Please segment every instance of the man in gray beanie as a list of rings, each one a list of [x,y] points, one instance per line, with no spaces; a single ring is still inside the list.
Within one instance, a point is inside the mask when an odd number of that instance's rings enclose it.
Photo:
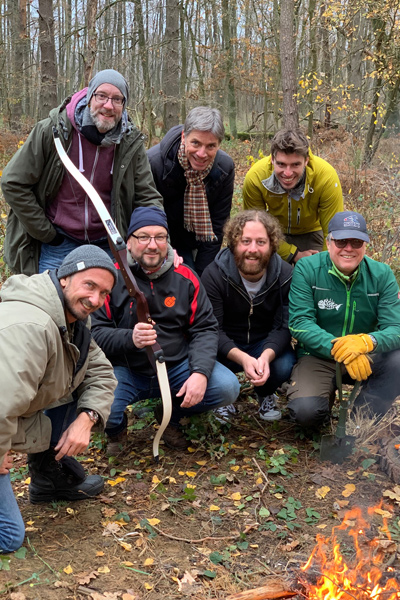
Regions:
[[[82,466],[73,456],[85,451],[89,443],[91,430],[94,425],[103,426],[107,422],[116,384],[112,366],[92,338],[89,326],[89,315],[102,306],[117,280],[117,272],[110,257],[99,247],[84,245],[69,254],[58,269],[29,277],[22,275],[11,276],[3,285],[0,292],[0,346],[3,350],[0,365],[0,380],[2,384],[0,395],[0,553],[14,551],[22,544],[24,537],[24,525],[11,485],[9,471],[12,466],[11,450],[28,453],[28,462],[31,479],[29,494],[31,503],[47,502],[53,500],[75,500],[91,498],[103,490],[103,478],[97,474],[87,476]]]
[[[128,83],[120,73],[112,69],[106,69],[95,74],[87,87],[75,93],[50,112],[49,117],[37,123],[26,141],[4,169],[1,182],[4,196],[10,207],[4,246],[5,261],[13,272],[29,275],[58,267],[65,256],[76,247],[85,243],[95,244],[104,249],[108,248],[106,233],[94,207],[82,188],[61,165],[53,140],[53,128],[57,129],[62,143],[70,158],[83,175],[89,179],[101,197],[122,235],[126,235],[132,211],[139,206],[163,206],[162,197],[156,189],[143,143],[143,136],[130,120],[126,108],[129,97]]]

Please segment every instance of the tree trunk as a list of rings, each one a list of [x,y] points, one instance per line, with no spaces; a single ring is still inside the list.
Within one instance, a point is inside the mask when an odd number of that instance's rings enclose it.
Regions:
[[[164,97],[164,131],[168,131],[173,126],[179,124],[179,97],[180,79],[179,56],[179,9],[178,0],[167,0],[166,7],[166,26],[164,38],[164,46],[163,69],[162,73]]]
[[[97,4],[97,0],[87,0],[87,34],[84,55],[84,78],[85,86],[87,86],[93,74],[93,69],[97,53],[97,39],[96,22]]]
[[[281,0],[280,29],[280,45],[281,73],[283,97],[283,126],[287,129],[299,129],[298,105],[294,96],[297,90],[294,36],[294,0]]]
[[[41,80],[40,93],[39,118],[46,118],[50,110],[57,105],[57,75],[56,54],[54,32],[54,27],[53,4],[52,0],[39,0],[39,39],[41,63]]]
[[[138,35],[139,51],[141,62],[144,87],[144,95],[145,117],[147,126],[148,144],[150,148],[151,142],[154,132],[154,128],[152,116],[151,87],[148,62],[148,51],[146,43],[143,19],[143,14],[141,0],[134,0],[134,4],[135,24],[137,28]]]
[[[222,0],[222,12],[223,42],[225,54],[226,76],[225,81],[228,105],[228,110],[230,134],[233,138],[237,138],[236,109],[236,101],[235,97],[233,49],[233,40],[231,36],[232,27],[231,18],[231,12],[230,0]]]

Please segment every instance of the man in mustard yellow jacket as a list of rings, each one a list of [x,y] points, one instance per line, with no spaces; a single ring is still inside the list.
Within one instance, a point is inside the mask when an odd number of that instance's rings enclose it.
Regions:
[[[278,219],[286,237],[278,250],[279,255],[288,262],[295,264],[300,258],[311,255],[326,249],[326,238],[330,219],[338,212],[343,211],[343,199],[341,185],[335,169],[325,160],[312,154],[306,136],[298,130],[280,130],[274,137],[271,144],[271,154],[255,163],[246,174],[243,189],[243,209],[265,209]]]

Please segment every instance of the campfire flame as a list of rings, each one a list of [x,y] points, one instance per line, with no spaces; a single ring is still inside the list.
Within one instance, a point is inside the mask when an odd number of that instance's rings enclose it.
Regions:
[[[390,541],[390,533],[387,526],[387,521],[383,518],[383,527],[379,530],[386,536],[384,541],[379,538],[369,539],[368,534],[371,529],[370,522],[374,513],[378,507],[368,509],[369,522],[365,520],[360,508],[353,509],[347,513],[341,525],[333,528],[331,537],[317,536],[317,544],[307,562],[301,569],[305,572],[317,574],[317,584],[312,584],[305,582],[308,600],[400,600],[400,586],[392,574],[394,569],[382,565],[385,555],[385,549]],[[342,530],[352,539],[352,556],[348,563],[343,553],[345,546],[341,549],[339,537],[343,538]]]

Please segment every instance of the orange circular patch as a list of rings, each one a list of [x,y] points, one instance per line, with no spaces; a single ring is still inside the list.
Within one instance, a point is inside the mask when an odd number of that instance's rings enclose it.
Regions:
[[[175,305],[176,299],[173,295],[172,297],[166,297],[164,301],[165,306],[168,307],[173,307]]]

